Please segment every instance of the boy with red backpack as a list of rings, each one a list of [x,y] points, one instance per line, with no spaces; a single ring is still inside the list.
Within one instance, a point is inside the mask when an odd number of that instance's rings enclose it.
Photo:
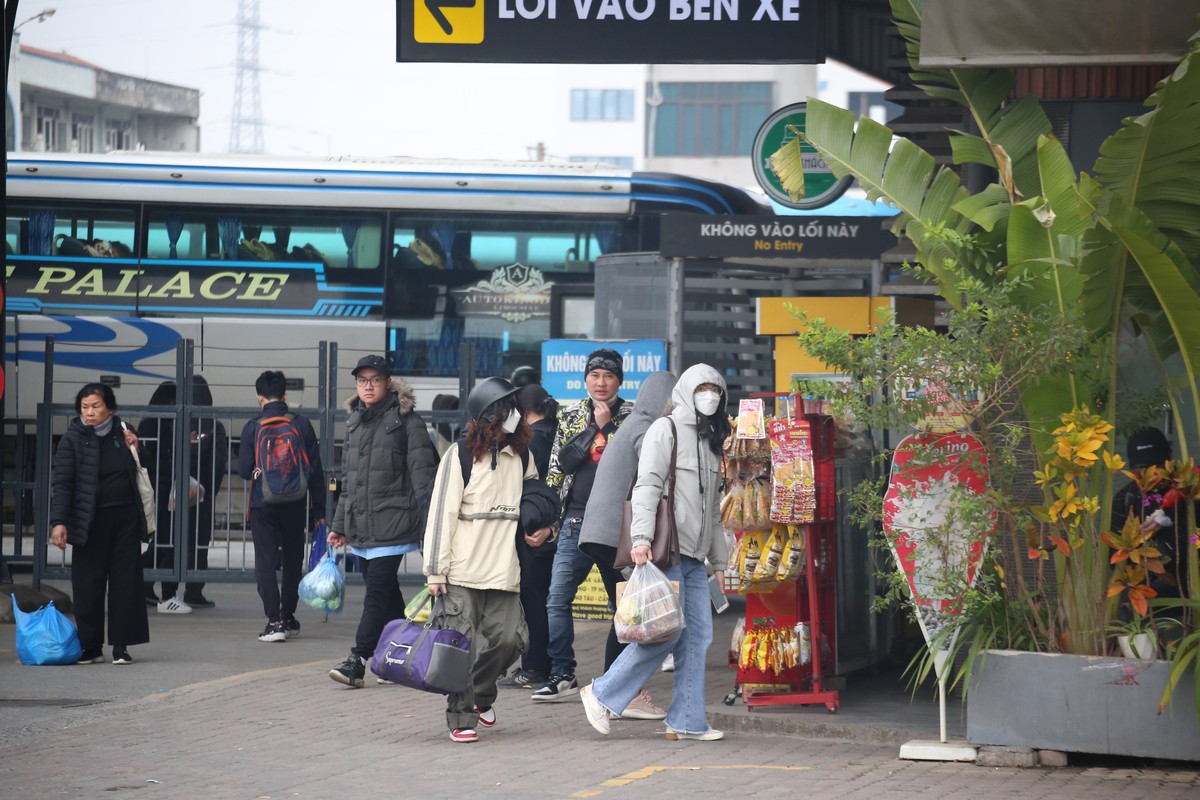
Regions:
[[[325,485],[316,435],[310,422],[302,415],[290,413],[286,402],[286,378],[282,372],[267,370],[257,378],[255,388],[261,410],[260,417],[247,422],[240,436],[239,473],[243,479],[252,481],[249,515],[255,560],[255,578],[268,622],[258,639],[264,642],[282,642],[299,634],[300,626],[295,617],[307,526],[325,522]],[[282,569],[282,586],[276,585],[276,569]]]

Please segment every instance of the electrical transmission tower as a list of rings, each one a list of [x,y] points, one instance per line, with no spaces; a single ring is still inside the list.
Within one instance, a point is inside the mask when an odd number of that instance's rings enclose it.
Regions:
[[[229,152],[259,154],[265,151],[259,74],[261,70],[259,59],[259,32],[265,28],[260,21],[260,0],[238,0],[237,29],[238,48],[236,66],[236,77],[229,145]]]

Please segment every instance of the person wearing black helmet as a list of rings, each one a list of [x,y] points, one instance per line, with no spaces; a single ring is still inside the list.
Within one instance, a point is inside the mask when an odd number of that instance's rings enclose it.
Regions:
[[[469,636],[475,656],[472,685],[463,692],[447,695],[446,719],[452,741],[468,744],[477,740],[476,725],[491,728],[498,722],[494,707],[498,680],[526,647],[528,637],[520,603],[520,568],[515,547],[524,480],[538,478],[537,469],[527,454],[532,433],[517,409],[514,386],[503,378],[490,377],[475,387],[465,401],[469,419],[464,434],[445,452],[438,467],[424,538],[424,570],[431,595],[440,599],[448,626]],[[546,526],[532,536],[543,542],[553,530]],[[460,449],[469,450],[469,459],[460,459]]]
[[[556,701],[580,692],[575,674],[574,634],[571,606],[579,587],[596,563],[611,603],[615,603],[615,585],[622,579],[611,563],[597,562],[578,547],[580,530],[600,459],[610,439],[633,410],[633,403],[625,402],[618,394],[623,378],[623,361],[621,355],[607,347],[592,351],[585,363],[584,381],[589,397],[562,410],[551,454],[547,484],[559,489],[562,502],[562,517],[547,603],[551,673],[549,681],[530,695],[534,701]]]

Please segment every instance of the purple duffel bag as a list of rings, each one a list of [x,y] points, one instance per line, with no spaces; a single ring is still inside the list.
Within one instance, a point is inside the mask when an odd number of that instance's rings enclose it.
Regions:
[[[423,624],[404,618],[393,620],[384,627],[373,656],[371,668],[376,675],[386,680],[423,691],[444,694],[463,692],[470,685],[473,657],[470,640],[463,632],[437,626],[442,617],[440,600],[434,606],[427,622]]]

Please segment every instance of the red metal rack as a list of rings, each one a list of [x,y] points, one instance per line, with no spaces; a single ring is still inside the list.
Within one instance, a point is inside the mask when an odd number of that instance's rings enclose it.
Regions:
[[[747,593],[745,628],[794,627],[799,621],[809,624],[812,657],[808,663],[776,673],[749,667],[738,669],[738,684],[742,687],[744,699],[751,711],[758,706],[803,705],[824,704],[832,714],[840,707],[839,692],[824,687],[824,679],[836,670],[836,578],[836,484],[834,458],[834,422],[830,416],[810,414],[803,417],[809,423],[812,439],[817,501],[814,522],[807,526],[804,573],[799,581],[782,585],[770,593]],[[768,397],[781,397],[787,395],[760,395]]]

